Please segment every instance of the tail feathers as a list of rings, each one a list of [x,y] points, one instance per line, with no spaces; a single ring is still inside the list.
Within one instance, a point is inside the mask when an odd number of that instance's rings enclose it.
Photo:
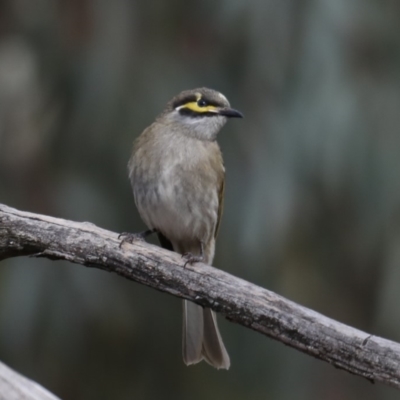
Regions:
[[[191,302],[184,300],[183,305],[183,359],[185,364],[188,365],[194,364],[200,362],[203,358],[202,353],[203,331],[203,308]]]
[[[209,364],[218,369],[229,369],[230,365],[230,359],[221,337],[218,327],[215,313],[210,309],[205,309],[191,302],[184,300],[183,305],[183,360],[186,365],[196,364],[203,360],[207,361]],[[193,249],[181,248],[177,243],[173,243],[158,231],[158,237],[162,247],[169,250],[183,253],[183,251],[192,251],[194,255],[200,250],[195,247]],[[205,261],[210,263],[213,255],[209,256]]]
[[[210,309],[205,308],[203,311],[204,328],[203,347],[203,354],[206,361],[213,366],[218,369],[229,369],[230,365],[230,359],[225,347],[217,325],[216,314]]]
[[[230,365],[230,360],[218,329],[215,313],[209,309],[204,309],[200,306],[185,300],[184,303],[183,328],[183,359],[186,365],[198,363],[204,359],[211,365],[218,369],[229,369]]]

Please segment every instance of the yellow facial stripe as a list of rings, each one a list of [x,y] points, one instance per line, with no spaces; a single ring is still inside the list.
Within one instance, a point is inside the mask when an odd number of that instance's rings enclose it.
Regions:
[[[217,112],[217,107],[210,105],[204,107],[200,107],[197,103],[198,102],[189,102],[179,107],[179,109],[187,109],[191,110],[195,112],[201,113],[210,112]]]

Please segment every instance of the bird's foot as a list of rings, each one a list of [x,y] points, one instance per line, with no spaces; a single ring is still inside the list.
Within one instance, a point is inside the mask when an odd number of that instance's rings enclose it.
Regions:
[[[182,254],[182,257],[185,261],[184,268],[186,268],[187,264],[193,265],[195,263],[204,261],[204,259],[203,255],[193,255],[193,254],[189,252]]]
[[[121,233],[118,237],[118,239],[122,239],[119,245],[120,249],[124,243],[129,243],[131,244],[135,242],[140,242],[146,240],[144,239],[155,231],[153,230],[148,230],[141,232],[137,233],[133,233],[125,232]]]

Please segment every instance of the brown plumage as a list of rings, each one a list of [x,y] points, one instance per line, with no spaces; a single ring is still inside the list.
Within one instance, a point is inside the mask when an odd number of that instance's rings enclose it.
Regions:
[[[231,109],[228,100],[221,94],[208,88],[201,88],[180,93],[167,104],[166,108],[135,142],[133,152],[128,167],[136,205],[143,220],[150,230],[157,232],[162,247],[184,254],[188,263],[199,261],[212,264],[215,247],[215,240],[221,220],[223,205],[225,173],[221,151],[216,141],[217,135],[229,117],[243,117],[238,111]],[[204,359],[214,367],[228,369],[230,365],[229,357],[218,329],[215,313],[209,309],[204,309],[196,304],[184,301],[183,332],[183,360],[188,365],[196,363]]]

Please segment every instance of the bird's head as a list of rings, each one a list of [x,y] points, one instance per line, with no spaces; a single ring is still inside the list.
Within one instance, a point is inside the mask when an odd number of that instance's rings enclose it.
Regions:
[[[215,140],[218,132],[227,121],[228,118],[243,118],[243,114],[235,109],[231,108],[228,100],[224,95],[214,90],[206,88],[198,88],[198,89],[183,91],[168,102],[167,106],[163,113],[158,117],[158,121],[169,125],[175,129],[180,129],[182,133],[191,135],[203,140]]]

